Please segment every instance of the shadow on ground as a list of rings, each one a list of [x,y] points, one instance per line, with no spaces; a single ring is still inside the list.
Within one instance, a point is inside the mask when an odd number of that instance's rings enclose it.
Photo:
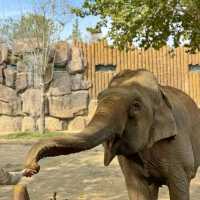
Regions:
[[[34,177],[34,179],[28,189],[30,194],[31,200],[50,200],[52,197],[54,192],[57,192],[57,200],[128,200],[127,192],[121,171],[116,160],[108,167],[103,167],[103,151],[102,147],[97,147],[95,149],[77,154],[66,156],[60,156],[58,157],[45,159],[40,162],[41,166],[41,170],[39,174]],[[21,169],[24,158],[31,145],[4,144],[0,144],[0,148],[1,166],[11,171]],[[192,182],[191,195],[191,200],[195,200],[200,199],[200,172]],[[11,200],[11,195],[12,187],[8,186],[0,187],[0,200]],[[159,200],[169,200],[168,192],[166,187],[163,187],[160,191]]]

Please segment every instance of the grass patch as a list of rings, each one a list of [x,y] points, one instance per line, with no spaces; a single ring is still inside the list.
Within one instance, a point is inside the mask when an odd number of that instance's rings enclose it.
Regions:
[[[42,134],[38,132],[19,132],[17,133],[11,133],[7,135],[2,135],[1,134],[0,139],[12,139],[10,140],[15,139],[43,139],[52,137],[56,136],[60,136],[66,134],[63,132],[47,132],[43,134]]]

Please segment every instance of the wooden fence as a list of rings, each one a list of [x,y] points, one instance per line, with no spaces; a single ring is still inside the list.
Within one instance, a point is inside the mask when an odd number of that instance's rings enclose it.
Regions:
[[[114,74],[122,70],[127,69],[135,69],[142,68],[147,69],[154,73],[158,80],[162,85],[169,85],[180,89],[184,91],[188,94],[200,105],[200,74],[198,73],[190,72],[188,66],[190,64],[194,65],[196,64],[200,64],[200,53],[196,54],[187,54],[186,49],[182,48],[177,48],[175,51],[173,56],[169,53],[170,49],[168,47],[164,47],[159,50],[150,49],[148,50],[138,49],[127,51],[121,51],[114,48],[109,48],[105,41],[100,41],[95,43],[89,44],[78,42],[74,42],[74,46],[81,48],[83,52],[85,61],[87,64],[87,69],[84,78],[92,82],[92,87],[90,90],[90,98],[96,98],[99,92],[106,88],[110,80]],[[109,67],[108,65],[116,65],[116,71],[103,70],[97,71],[96,69],[98,65]]]

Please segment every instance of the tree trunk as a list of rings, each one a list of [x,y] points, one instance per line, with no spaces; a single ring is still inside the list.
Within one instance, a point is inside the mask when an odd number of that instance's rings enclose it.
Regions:
[[[44,77],[42,74],[41,79],[41,87],[40,85],[41,89],[41,101],[40,116],[40,125],[39,129],[40,133],[44,134],[45,132],[45,86],[44,81]]]

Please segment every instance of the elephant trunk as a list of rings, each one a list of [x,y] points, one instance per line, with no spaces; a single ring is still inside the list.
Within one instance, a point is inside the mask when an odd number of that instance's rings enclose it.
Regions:
[[[102,112],[102,109],[98,109],[101,111],[97,112],[89,124],[82,132],[61,137],[58,137],[46,140],[42,140],[34,145],[29,152],[26,159],[25,164],[25,168],[33,170],[38,173],[39,169],[39,165],[37,163],[39,160],[45,157],[51,157],[61,155],[65,155],[73,153],[79,152],[90,149],[102,143],[107,140],[120,130],[118,122],[117,126],[115,120],[112,116],[117,116],[116,113]]]

